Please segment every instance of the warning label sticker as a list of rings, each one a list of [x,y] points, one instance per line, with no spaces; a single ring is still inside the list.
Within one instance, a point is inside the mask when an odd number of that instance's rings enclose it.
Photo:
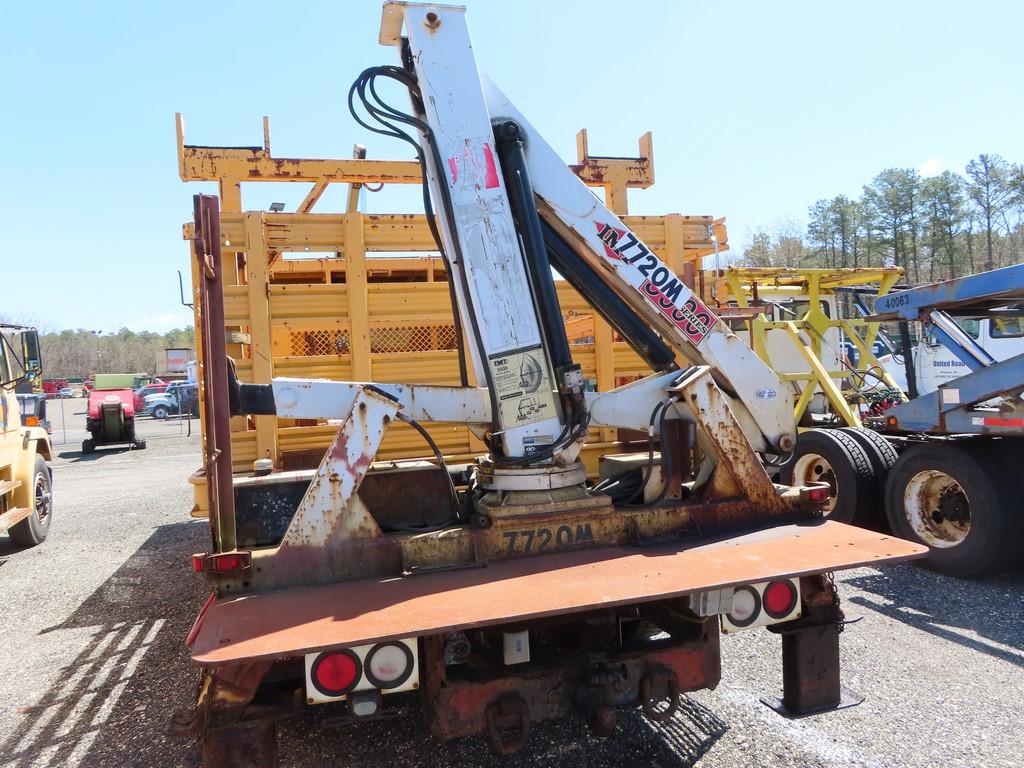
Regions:
[[[506,428],[522,426],[557,417],[556,403],[551,379],[541,345],[533,347],[491,355],[489,359],[492,380],[499,407],[501,424]]]

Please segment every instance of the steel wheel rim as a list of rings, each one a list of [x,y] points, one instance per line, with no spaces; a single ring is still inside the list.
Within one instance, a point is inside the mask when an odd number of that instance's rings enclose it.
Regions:
[[[819,454],[813,453],[806,453],[798,458],[795,462],[793,472],[793,484],[799,486],[806,486],[816,483],[827,483],[829,487],[829,501],[822,507],[826,517],[834,511],[838,500],[837,485],[834,470],[829,462]]]
[[[914,533],[926,544],[935,548],[952,548],[962,543],[970,533],[971,525],[970,505],[966,495],[959,483],[947,474],[938,470],[924,470],[914,475],[907,484],[904,493],[904,507],[906,519]]]
[[[33,494],[35,510],[38,519],[41,523],[45,523],[50,514],[51,502],[52,495],[47,480],[41,472],[36,477]]]

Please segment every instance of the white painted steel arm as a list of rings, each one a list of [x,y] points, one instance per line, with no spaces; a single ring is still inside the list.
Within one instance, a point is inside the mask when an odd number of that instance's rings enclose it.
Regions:
[[[357,395],[362,389],[372,387],[385,393],[398,401],[404,415],[418,421],[469,424],[489,424],[491,420],[490,396],[487,388],[469,388],[423,385],[341,382],[319,379],[275,378],[272,382],[277,416],[285,418],[307,418],[340,419],[346,418]]]
[[[527,137],[526,158],[541,215],[636,313],[643,317],[679,355],[694,365],[710,365],[718,385],[738,399],[734,409],[751,444],[760,450],[772,446],[791,449],[794,438],[793,395],[788,386],[687,287],[658,256],[633,233],[580,180],[504,94],[482,73],[483,91],[492,120],[509,119],[516,121]]]
[[[397,400],[403,414],[417,421],[462,424],[482,426],[491,424],[491,407],[488,391],[484,388],[466,388],[446,386],[341,382],[318,379],[276,378],[272,381],[277,415],[284,418],[345,419],[351,410],[355,399],[363,388],[374,387]],[[607,392],[586,392],[585,396],[591,427],[610,427],[646,430],[655,405],[666,397],[682,374],[679,370],[643,378]],[[685,403],[679,409],[686,412]]]

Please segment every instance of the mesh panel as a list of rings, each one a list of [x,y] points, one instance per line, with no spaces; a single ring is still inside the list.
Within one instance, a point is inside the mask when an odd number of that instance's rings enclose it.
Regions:
[[[371,351],[380,353],[440,350],[453,350],[457,348],[454,325],[419,325],[415,326],[382,327],[370,329],[370,339]]]
[[[318,330],[294,330],[289,332],[289,348],[291,356],[310,356],[348,354],[351,352],[350,337],[348,330],[326,329]]]
[[[371,352],[380,353],[405,352],[439,350],[455,350],[457,346],[454,324],[442,325],[424,325],[370,328]],[[310,356],[347,354],[351,352],[350,336],[348,330],[326,329],[294,330],[289,332],[289,355],[294,356]]]

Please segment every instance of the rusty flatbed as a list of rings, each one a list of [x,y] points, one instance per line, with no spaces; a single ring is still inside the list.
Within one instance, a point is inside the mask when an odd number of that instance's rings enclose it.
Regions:
[[[334,646],[362,644],[512,622],[673,597],[704,590],[922,557],[927,548],[900,539],[832,521],[817,524],[784,526],[713,542],[677,543],[640,548],[614,547],[508,560],[476,568],[384,579],[362,580],[237,596],[215,601],[207,611],[193,649],[193,660],[202,665],[215,666],[250,659],[269,659],[302,654]]]

